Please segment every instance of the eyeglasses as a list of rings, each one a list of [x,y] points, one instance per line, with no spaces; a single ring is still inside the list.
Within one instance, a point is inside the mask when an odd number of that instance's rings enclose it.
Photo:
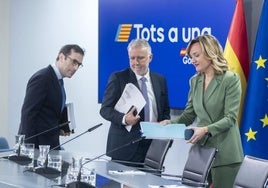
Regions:
[[[78,68],[82,68],[83,66],[83,64],[75,59],[74,59],[69,56],[67,56],[71,61],[73,66],[77,66]]]

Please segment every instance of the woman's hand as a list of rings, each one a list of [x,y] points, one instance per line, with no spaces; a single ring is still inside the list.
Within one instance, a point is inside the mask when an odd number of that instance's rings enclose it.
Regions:
[[[208,128],[206,127],[190,127],[190,129],[194,130],[194,132],[193,136],[186,142],[191,143],[195,143],[204,137],[204,135],[208,132]]]
[[[164,120],[159,122],[160,124],[165,126],[166,125],[171,123],[171,121],[169,120]]]

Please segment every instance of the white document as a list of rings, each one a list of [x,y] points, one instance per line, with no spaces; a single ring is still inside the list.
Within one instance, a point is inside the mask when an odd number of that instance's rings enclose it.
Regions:
[[[149,188],[189,188],[189,186],[179,185],[148,185]]]
[[[109,170],[109,172],[108,170],[109,174],[118,175],[146,175],[146,173],[142,171],[134,170]]]
[[[75,119],[74,114],[74,107],[73,103],[68,103],[66,104],[67,112],[68,121],[70,121],[69,126],[69,127],[71,131],[75,129],[76,127]]]
[[[135,106],[137,110],[138,115],[139,114],[141,110],[142,110],[146,103],[146,102],[142,94],[138,88],[133,84],[131,83],[126,84],[126,85],[120,98],[116,104],[114,108],[118,111],[122,113],[127,113],[131,107],[131,106]],[[125,126],[125,128],[129,131],[131,130],[132,126]]]

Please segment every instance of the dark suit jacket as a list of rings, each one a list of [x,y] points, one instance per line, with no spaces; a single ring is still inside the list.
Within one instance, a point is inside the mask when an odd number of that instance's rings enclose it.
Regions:
[[[129,132],[126,130],[124,125],[122,125],[122,121],[124,114],[113,109],[115,105],[119,99],[127,83],[133,83],[138,89],[139,86],[135,75],[133,71],[129,68],[122,71],[114,73],[110,76],[104,95],[102,105],[100,111],[101,116],[105,119],[111,122],[107,142],[107,152],[109,152],[115,148],[127,143],[136,138],[140,137],[140,127],[139,123],[132,127],[131,131]],[[150,72],[150,76],[155,97],[157,106],[158,117],[158,121],[170,118],[170,112],[168,98],[168,93],[167,88],[166,81],[164,77],[156,73]],[[123,160],[131,160],[131,159],[137,151],[138,145],[142,143],[135,143],[128,147],[123,148],[118,151],[109,154],[107,155],[114,159]],[[145,145],[144,150],[139,152],[146,152],[150,144],[151,143],[146,140],[141,141]],[[141,122],[143,119],[143,109],[140,114],[141,116]]]
[[[61,90],[58,79],[51,65],[36,72],[30,79],[27,85],[26,93],[23,104],[21,112],[21,121],[19,130],[19,134],[25,134],[25,138],[26,138],[49,129],[58,125],[60,121],[61,116],[62,96]],[[29,140],[26,142],[34,143],[36,148],[40,145],[44,144],[49,145],[51,149],[59,144],[59,129],[55,129],[53,130]]]

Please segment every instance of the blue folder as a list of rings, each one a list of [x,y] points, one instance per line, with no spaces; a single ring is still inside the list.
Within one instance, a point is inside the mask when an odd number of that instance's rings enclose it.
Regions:
[[[142,135],[149,139],[184,139],[184,132],[186,128],[185,124],[175,124],[161,125],[160,123],[150,122],[140,122],[141,129]]]

